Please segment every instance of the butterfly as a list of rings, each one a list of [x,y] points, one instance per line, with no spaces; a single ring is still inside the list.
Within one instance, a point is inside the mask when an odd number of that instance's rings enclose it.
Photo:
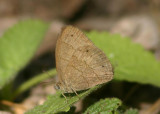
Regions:
[[[111,64],[109,60],[106,56],[104,52],[95,46],[87,37],[82,31],[75,27],[71,26],[65,26],[67,27],[63,28],[61,33],[57,40],[56,47],[56,68],[58,75],[58,80],[60,81],[55,84],[55,88],[61,90],[65,93],[72,93],[74,92],[88,89],[97,85],[105,83],[113,79],[113,69]]]

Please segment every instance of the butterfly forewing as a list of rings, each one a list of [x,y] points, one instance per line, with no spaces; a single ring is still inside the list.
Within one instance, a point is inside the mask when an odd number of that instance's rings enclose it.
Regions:
[[[86,45],[92,45],[92,42],[87,39],[86,38],[86,37],[83,32],[82,32],[76,28],[75,28],[71,26],[68,26],[64,28],[61,33],[57,41],[56,48],[56,68],[58,73],[59,79],[62,79],[63,78],[66,67],[68,64],[73,54],[77,49],[77,48],[82,47]]]

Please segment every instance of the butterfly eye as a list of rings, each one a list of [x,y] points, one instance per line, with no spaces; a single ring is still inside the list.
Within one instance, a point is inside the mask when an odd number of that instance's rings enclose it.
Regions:
[[[73,34],[71,34],[71,37],[73,37]]]
[[[86,52],[89,52],[89,50],[86,50]]]

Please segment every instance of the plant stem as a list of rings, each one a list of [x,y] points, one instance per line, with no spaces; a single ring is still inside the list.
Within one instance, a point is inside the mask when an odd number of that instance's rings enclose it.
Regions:
[[[13,99],[15,98],[19,95],[33,86],[46,79],[55,75],[56,73],[56,69],[51,69],[53,70],[47,71],[47,74],[46,72],[38,75],[24,83],[20,86],[18,86],[20,87],[16,89],[18,90],[15,90],[15,92],[13,94],[12,100]]]

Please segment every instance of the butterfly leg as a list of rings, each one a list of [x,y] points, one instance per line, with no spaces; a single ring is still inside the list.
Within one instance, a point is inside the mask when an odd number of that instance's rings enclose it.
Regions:
[[[71,87],[72,91],[76,94],[79,99],[80,99],[80,97],[76,91]]]
[[[64,90],[63,92],[64,88],[65,87],[61,86],[62,90],[61,88],[60,91],[62,95],[65,99],[65,102],[68,103],[68,99],[67,98],[64,94]]]
[[[68,105],[68,99],[67,98],[62,91],[60,91],[62,95],[65,99],[65,101]]]
[[[71,91],[76,94],[79,99],[80,99],[79,95],[78,94],[69,83],[66,83],[67,88],[65,89],[71,89],[67,91]]]

